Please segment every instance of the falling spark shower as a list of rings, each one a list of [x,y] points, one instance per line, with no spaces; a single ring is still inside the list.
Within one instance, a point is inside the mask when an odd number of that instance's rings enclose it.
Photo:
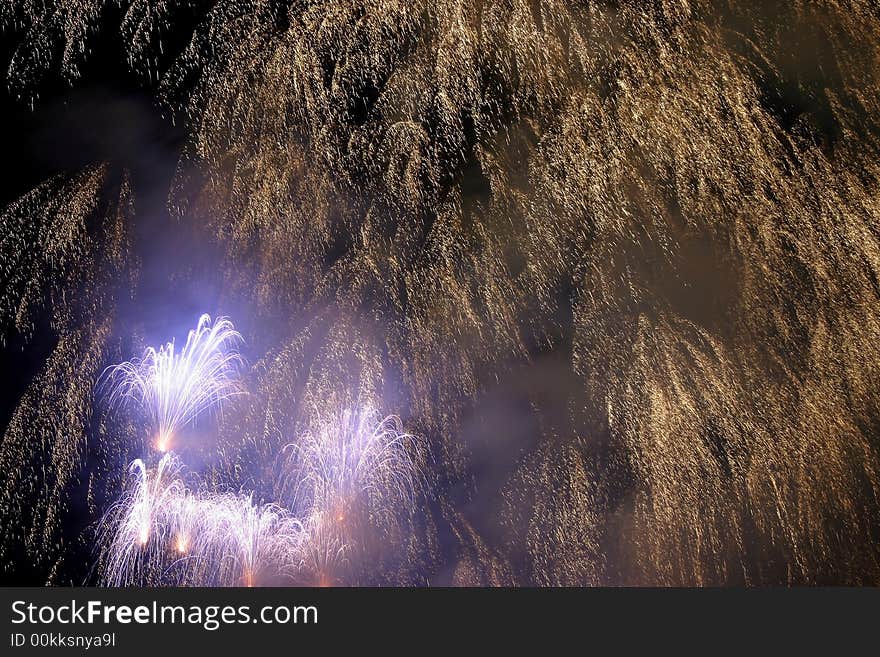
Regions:
[[[0,566],[5,577],[31,583],[188,584],[745,585],[880,584],[880,8],[869,0],[757,3],[738,0],[547,0],[185,1],[12,0],[1,5],[9,92],[28,112],[87,85],[108,58],[184,134],[158,191],[137,182],[155,181],[122,155],[50,174],[0,213],[0,356],[29,353],[29,368],[10,385],[0,447]],[[237,322],[203,320],[185,345],[143,352],[159,316],[167,325],[193,320],[193,310],[222,310]],[[161,198],[169,230],[157,230],[144,198]],[[77,569],[83,553],[96,561],[88,574]],[[157,279],[171,293],[156,302]]]

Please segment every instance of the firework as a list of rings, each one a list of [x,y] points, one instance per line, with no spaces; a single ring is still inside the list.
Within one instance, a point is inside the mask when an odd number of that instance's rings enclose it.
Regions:
[[[307,431],[285,449],[289,451],[284,488],[293,507],[299,509],[319,510],[337,524],[344,525],[350,520],[350,514],[359,506],[365,507],[375,518],[384,520],[401,512],[412,512],[423,481],[422,458],[422,441],[417,437],[404,432],[400,419],[396,416],[382,417],[369,408],[356,411],[345,411],[334,419],[321,425],[317,431]]]
[[[50,298],[54,347],[32,377],[23,376],[21,382],[28,381],[0,433],[0,552],[0,563],[13,564],[23,542],[29,562],[38,568],[51,568],[68,558],[62,531],[71,509],[70,486],[82,472],[86,453],[99,448],[103,457],[89,466],[97,480],[106,473],[103,463],[120,462],[113,447],[90,438],[91,401],[96,378],[106,364],[107,355],[122,342],[113,332],[120,300],[129,295],[133,260],[127,255],[130,246],[131,194],[125,178],[120,187],[112,184],[111,166],[94,164],[77,173],[57,175],[0,212],[0,335],[0,350],[10,347],[4,341],[15,334],[29,339],[40,332],[45,300]],[[4,370],[5,381],[17,380],[19,372]]]
[[[103,581],[114,586],[142,583],[163,563],[175,517],[179,515],[181,499],[185,499],[185,486],[180,476],[181,464],[171,452],[160,459],[155,469],[149,470],[142,459],[134,460],[129,469],[133,480],[122,498],[105,516],[99,535],[99,545],[103,548],[102,561]]]
[[[153,422],[156,434],[153,446],[162,453],[170,449],[178,431],[202,413],[220,406],[224,399],[242,392],[238,376],[243,360],[236,349],[242,338],[227,318],[219,318],[212,323],[210,316],[204,313],[200,318],[195,329],[190,331],[184,349],[176,351],[174,341],[167,343],[158,349],[148,348],[141,359],[129,361],[110,367],[105,373],[106,380],[111,382],[111,403],[118,403],[125,399],[133,399],[145,409]]]
[[[418,438],[403,431],[401,419],[367,410],[341,412],[335,420],[301,436],[289,449],[284,466],[285,497],[302,515],[296,516],[278,504],[254,504],[252,495],[192,491],[183,484],[180,460],[167,452],[152,471],[139,459],[133,462],[134,484],[108,515],[100,540],[106,546],[103,555],[104,580],[112,585],[145,582],[250,586],[289,581],[326,585],[346,580],[352,547],[369,540],[370,532],[385,532],[386,539],[397,526],[398,518],[411,516],[423,482],[423,445]]]
[[[387,551],[401,520],[414,514],[417,498],[423,487],[424,444],[421,439],[404,431],[398,416],[383,417],[369,407],[353,411],[347,410],[319,424],[318,429],[306,432],[286,448],[281,490],[285,501],[304,518],[308,539],[306,545],[306,565],[315,583],[326,584],[337,583],[344,578],[353,558],[365,551],[367,546],[376,535],[384,537]]]
[[[338,518],[319,509],[313,509],[304,524],[306,535],[302,548],[303,562],[301,572],[302,583],[324,587],[341,583],[347,569],[350,565],[348,557],[349,549],[342,534]]]
[[[161,580],[166,583],[205,586],[252,586],[286,582],[296,577],[302,568],[305,533],[301,522],[276,504],[255,504],[251,496],[200,491],[185,496],[169,506],[171,532],[166,536],[167,544],[163,553],[153,556],[166,564],[153,570],[161,572]]]
[[[304,564],[304,544],[306,535],[301,522],[275,504],[256,505],[251,496],[189,491],[182,481],[180,462],[169,452],[164,455],[155,469],[149,470],[139,458],[132,463],[133,484],[105,518],[99,533],[101,580],[108,585],[154,585],[158,584],[232,586],[249,586],[287,581],[298,576]]]
[[[214,562],[222,565],[223,583],[249,587],[261,584],[278,583],[296,575],[303,565],[303,547],[306,536],[301,522],[276,504],[255,505],[250,496],[226,495],[211,501],[211,533],[207,545]]]

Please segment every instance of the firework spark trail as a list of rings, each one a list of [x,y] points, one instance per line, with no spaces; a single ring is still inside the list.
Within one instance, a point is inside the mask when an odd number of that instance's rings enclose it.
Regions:
[[[319,510],[341,523],[345,522],[348,511],[363,503],[376,519],[386,520],[401,512],[412,513],[423,482],[422,442],[418,437],[404,432],[400,418],[392,415],[382,418],[375,410],[365,409],[347,410],[328,422],[321,422],[318,431],[307,431],[285,448],[290,453],[285,467],[286,479],[282,486],[293,508]]]
[[[304,433],[293,443],[286,446],[281,489],[284,500],[304,518],[308,537],[306,547],[307,565],[318,584],[339,583],[345,576],[344,571],[374,534],[380,536],[390,550],[393,536],[399,528],[399,522],[415,513],[418,496],[424,489],[424,444],[421,438],[405,432],[398,416],[383,417],[369,406],[336,414],[330,420],[317,421],[318,427]]]
[[[226,495],[212,502],[213,515],[211,521],[215,530],[212,534],[214,541],[212,549],[221,562],[233,567],[223,569],[230,583],[247,587],[280,581],[284,578],[295,576],[301,568],[303,561],[302,553],[303,543],[306,538],[302,523],[278,505],[270,504],[260,506],[254,505],[250,496],[234,496]]]
[[[133,481],[121,500],[109,510],[102,521],[99,533],[99,544],[103,549],[102,561],[103,579],[107,584],[115,586],[143,583],[150,575],[156,565],[162,562],[162,556],[167,549],[166,542],[171,534],[172,520],[181,499],[185,497],[186,489],[180,476],[181,464],[171,452],[162,457],[154,470],[149,470],[141,458],[132,462],[129,471],[133,476]]]
[[[209,315],[203,314],[195,329],[190,331],[184,348],[177,353],[173,340],[158,349],[148,348],[142,359],[129,361],[108,368],[104,376],[111,386],[110,400],[113,405],[132,398],[145,409],[153,421],[157,432],[154,447],[161,452],[168,452],[179,430],[203,412],[219,406],[225,399],[243,392],[238,376],[243,361],[236,348],[243,339],[227,318],[218,318],[212,323]]]
[[[0,345],[16,334],[29,349],[42,340],[57,340],[37,369],[18,380],[26,384],[0,439],[0,559],[0,569],[16,570],[23,557],[41,571],[40,581],[57,582],[67,569],[76,567],[63,533],[70,520],[69,510],[78,503],[71,495],[71,486],[88,479],[99,479],[110,472],[103,461],[90,463],[90,472],[83,473],[84,455],[100,451],[111,462],[119,455],[114,445],[103,443],[89,450],[95,378],[122,343],[115,331],[120,301],[132,293],[138,260],[131,252],[130,223],[134,212],[127,175],[105,165],[91,165],[75,173],[56,175],[0,212],[0,339]],[[17,372],[3,372],[11,382],[19,377]],[[91,507],[91,499],[79,500],[83,507]]]

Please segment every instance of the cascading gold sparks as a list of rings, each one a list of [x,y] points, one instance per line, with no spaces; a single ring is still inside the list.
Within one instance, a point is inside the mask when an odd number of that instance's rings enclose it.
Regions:
[[[34,101],[46,76],[78,77],[94,30],[120,30],[132,70],[188,121],[189,141],[168,201],[182,223],[202,232],[220,251],[225,300],[249,307],[259,328],[246,338],[259,350],[249,397],[231,404],[210,478],[231,485],[318,419],[363,403],[398,409],[427,442],[434,502],[404,534],[404,557],[380,563],[369,581],[411,583],[451,570],[457,583],[668,584],[880,583],[880,402],[880,212],[877,157],[880,136],[880,8],[868,1],[775,2],[772,9],[736,0],[529,2],[522,0],[367,1],[39,2],[16,0],[0,16],[19,42],[9,73],[14,93]],[[99,168],[65,181],[51,180],[4,213],[0,269],[14,281],[0,303],[3,330],[61,282],[42,273],[68,253],[74,262],[110,263],[125,246],[101,251],[76,232],[52,231],[43,242],[21,237],[35,228],[21,207],[88,206]],[[32,462],[23,446],[26,418],[39,415],[45,449],[69,455],[56,427],[90,411],[91,394],[78,384],[60,391],[38,383],[22,397],[1,446],[5,517],[15,517],[14,491]],[[121,335],[111,322],[97,331],[94,315],[69,323],[46,367],[58,387],[74,353],[91,353],[96,368],[104,355],[92,338]],[[76,266],[89,284],[79,303],[104,303],[119,284]],[[33,492],[55,514],[58,501],[42,488]],[[64,471],[81,471],[74,458],[63,456]]]
[[[5,569],[21,562],[20,549],[25,548],[32,562],[51,578],[54,571],[63,567],[65,553],[60,524],[70,508],[69,489],[81,483],[90,483],[113,469],[103,459],[111,459],[120,449],[115,440],[102,440],[102,450],[94,450],[90,471],[82,471],[89,436],[99,437],[103,430],[92,414],[92,388],[108,355],[119,349],[120,338],[115,336],[115,321],[119,302],[134,286],[129,230],[133,210],[128,177],[115,182],[107,166],[94,166],[70,177],[56,176],[7,208],[2,215],[2,292],[0,296],[0,329],[5,337],[17,335],[29,341],[47,304],[51,309],[49,323],[54,340],[43,365],[26,386],[0,441],[0,550]],[[21,373],[7,373],[11,378]]]

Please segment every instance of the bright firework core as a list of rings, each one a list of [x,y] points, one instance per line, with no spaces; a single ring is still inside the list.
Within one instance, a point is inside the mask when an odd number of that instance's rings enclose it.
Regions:
[[[220,408],[222,401],[243,391],[239,379],[243,361],[238,351],[242,338],[228,319],[221,317],[212,322],[210,315],[204,314],[199,318],[196,328],[190,331],[185,346],[178,352],[173,341],[157,349],[151,347],[146,350],[143,357],[108,368],[104,376],[112,385],[111,402],[118,403],[126,399],[134,400],[145,410],[151,419],[155,433],[154,448],[163,454],[171,448],[179,430],[204,412]]]

